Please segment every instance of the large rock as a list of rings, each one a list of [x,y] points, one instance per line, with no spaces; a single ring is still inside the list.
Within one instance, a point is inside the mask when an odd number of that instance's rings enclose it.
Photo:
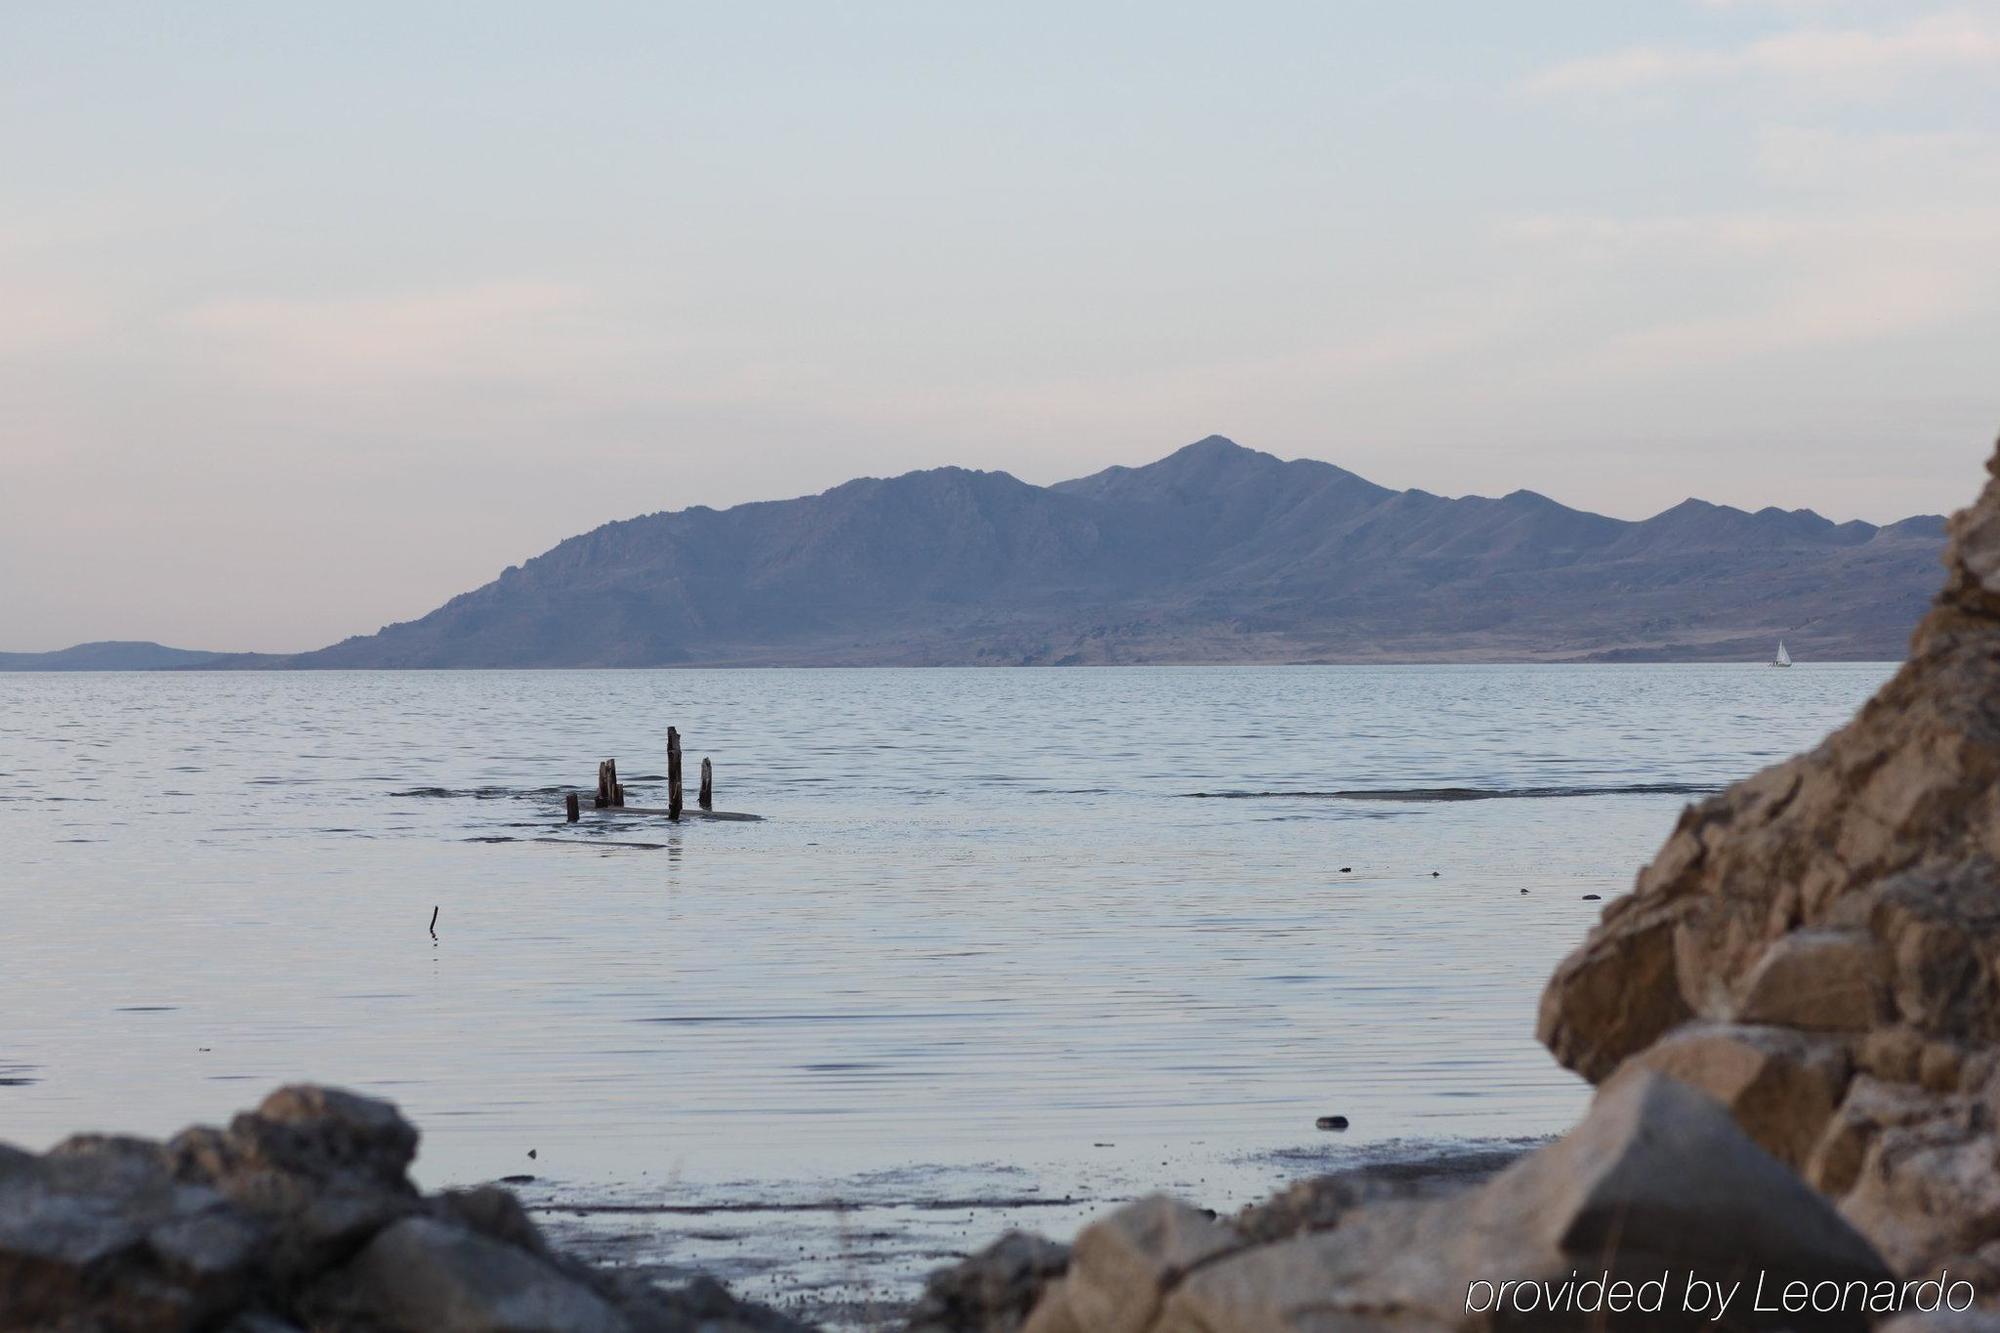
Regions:
[[[1610,905],[1586,942],[1560,966],[1542,998],[1540,1036],[1562,1062],[1599,1082],[1630,1061],[1671,1070],[1719,1093],[1758,1136],[1834,1195],[1900,1270],[1916,1275],[1991,1239],[2000,1223],[2000,1183],[1991,1095],[2000,1003],[2000,454],[1983,494],[1951,522],[1945,586],[1913,637],[1908,661],[1852,721],[1812,751],[1759,774],[1690,809],[1629,896]],[[1689,1034],[1721,1023],[1787,1030],[1821,1047],[1837,1041],[1861,1072],[1828,1109],[1820,1099],[1828,1081],[1802,1072],[1765,1037],[1759,1054]]]
[[[906,1323],[910,1333],[1016,1333],[1050,1285],[1062,1277],[1068,1267],[1070,1248],[1028,1233],[1012,1230],[988,1247],[930,1276]]]
[[[429,1218],[411,1216],[378,1233],[347,1269],[329,1279],[328,1305],[352,1321],[402,1333],[631,1333],[630,1322],[588,1286],[568,1278],[532,1253]]]
[[[1876,1282],[1889,1277],[1881,1258],[1815,1193],[1745,1136],[1720,1104],[1671,1078],[1640,1068],[1607,1087],[1578,1128],[1463,1198],[1379,1204],[1361,1209],[1336,1229],[1226,1256],[1193,1272],[1166,1301],[1159,1333],[1320,1333],[1324,1330],[1515,1327],[1589,1330],[1607,1326],[1603,1310],[1512,1310],[1497,1288],[1506,1279],[1555,1289],[1574,1273],[1640,1283],[1671,1273],[1660,1316],[1629,1325],[1653,1328],[1708,1327],[1711,1314],[1678,1312],[1688,1275],[1729,1288],[1745,1279]],[[1818,1328],[1866,1328],[1864,1317],[1823,1321]]]
[[[1723,1024],[1692,1024],[1674,1031],[1634,1057],[1626,1067],[1652,1069],[1700,1089],[1728,1107],[1740,1126],[1761,1146],[1793,1168],[1803,1168],[1820,1141],[1846,1089],[1852,1063],[1843,1044],[1780,1028]]]
[[[94,1136],[69,1140],[41,1158],[9,1149],[0,1152],[0,1329],[47,1329],[69,1322],[106,1331],[191,1329],[223,1312],[246,1292],[262,1238],[254,1224],[231,1209],[213,1190],[175,1180],[158,1145],[132,1139]]]
[[[493,1186],[423,1198],[406,1177],[418,1134],[389,1103],[331,1089],[299,1086],[282,1089],[224,1129],[190,1128],[165,1145],[126,1137],[79,1135],[38,1156],[0,1145],[0,1333],[299,1333],[571,1333],[785,1333],[800,1327],[784,1317],[738,1303],[714,1283],[698,1280],[677,1292],[594,1270],[552,1253],[514,1196]]]
[[[1122,1208],[1088,1226],[1076,1239],[1066,1277],[1052,1287],[1027,1323],[1027,1333],[1142,1333],[1151,1327],[1165,1296],[1191,1271],[1245,1245],[1243,1237],[1207,1213],[1165,1196],[1152,1196]]]

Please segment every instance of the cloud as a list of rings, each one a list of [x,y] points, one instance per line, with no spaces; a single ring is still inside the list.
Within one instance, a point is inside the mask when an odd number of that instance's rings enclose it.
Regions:
[[[1517,219],[1509,229],[1515,240],[1584,273],[1586,283],[1613,294],[1605,306],[1606,331],[1586,360],[1600,372],[1656,373],[1837,346],[1876,344],[1978,318],[2000,297],[2000,273],[1988,261],[1992,236],[2000,233],[2000,205],[1832,216],[1753,212],[1638,219],[1548,215]],[[1682,290],[1721,292],[1698,308],[1675,297]]]
[[[1920,195],[1991,198],[2000,181],[2000,134],[1959,129],[1922,132],[1849,133],[1814,127],[1768,126],[1758,131],[1754,161],[1761,177],[1781,188],[1821,191],[1846,191],[1907,200]]]
[[[1830,87],[1877,86],[1932,72],[2000,70],[2000,20],[1963,10],[1922,17],[1900,28],[1886,30],[1809,28],[1774,34],[1735,48],[1709,50],[1659,46],[1638,46],[1561,63],[1533,74],[1520,85],[1532,96],[1615,94],[1682,84],[1758,78],[1792,81],[1832,81]]]

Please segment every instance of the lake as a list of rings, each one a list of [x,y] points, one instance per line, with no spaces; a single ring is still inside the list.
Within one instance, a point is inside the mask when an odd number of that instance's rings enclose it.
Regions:
[[[285,1080],[327,1081],[394,1098],[424,1131],[418,1174],[429,1186],[533,1174],[523,1192],[578,1243],[667,1265],[713,1264],[760,1296],[801,1278],[898,1295],[928,1265],[1017,1221],[1058,1233],[1114,1201],[1161,1187],[1231,1208],[1292,1177],[1374,1155],[1537,1139],[1574,1120],[1588,1092],[1533,1040],[1536,1003],[1546,975],[1664,839],[1684,802],[1811,744],[1851,714],[1893,668],[1810,664],[1779,672],[1762,665],[0,675],[0,901],[6,920],[0,982],[0,1138],[38,1149],[81,1128],[153,1134],[226,1118]],[[712,755],[721,809],[759,813],[761,823],[608,819],[588,809],[598,760],[615,756],[633,804],[663,804],[666,726],[683,732],[690,775]],[[563,823],[562,792],[584,791],[584,821]]]

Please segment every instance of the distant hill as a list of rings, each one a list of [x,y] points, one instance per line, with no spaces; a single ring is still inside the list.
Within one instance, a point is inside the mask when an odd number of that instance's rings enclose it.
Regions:
[[[64,649],[41,653],[0,653],[0,671],[113,671],[150,670],[207,666],[222,660],[226,654],[173,648],[151,642],[135,641],[104,641],[80,644]]]
[[[1928,515],[1881,527],[1772,508],[1752,513],[1693,499],[1639,523],[1586,513],[1525,490],[1496,499],[1389,490],[1323,461],[1285,461],[1212,436],[1143,468],[1117,467],[1050,487],[953,467],[846,483],[819,495],[717,510],[700,507],[618,521],[568,540],[421,618],[274,663],[299,668],[571,667],[578,666],[1759,659],[1783,636],[1800,660],[1898,658],[1937,581],[1945,521]],[[220,659],[211,665],[270,665],[273,659]]]

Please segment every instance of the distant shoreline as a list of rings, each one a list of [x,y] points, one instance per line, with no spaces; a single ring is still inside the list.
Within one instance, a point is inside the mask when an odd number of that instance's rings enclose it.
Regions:
[[[325,673],[330,672],[404,673],[540,671],[975,670],[1063,670],[1105,668],[1306,668],[1592,666],[1674,665],[1769,665],[1769,649],[1759,653],[1657,654],[1638,649],[1620,649],[1566,656],[1453,655],[1352,657],[1046,662],[851,660],[748,661],[740,660],[623,664],[339,665],[295,660],[306,655],[198,653],[192,650],[159,649],[165,653],[206,660],[115,663],[95,661],[77,654],[98,644],[46,653],[0,653],[0,674],[148,674],[201,672]],[[1797,665],[1898,665],[1906,658],[1833,654],[1801,657]]]

